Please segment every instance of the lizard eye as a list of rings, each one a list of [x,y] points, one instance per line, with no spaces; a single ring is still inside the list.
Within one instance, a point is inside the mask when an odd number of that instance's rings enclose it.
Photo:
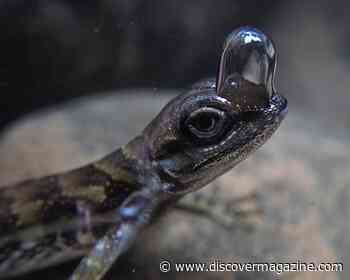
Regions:
[[[188,135],[196,140],[204,140],[205,142],[215,140],[223,134],[225,127],[226,119],[226,113],[220,110],[213,108],[205,107],[192,112],[187,118],[184,123],[185,125],[185,129]]]

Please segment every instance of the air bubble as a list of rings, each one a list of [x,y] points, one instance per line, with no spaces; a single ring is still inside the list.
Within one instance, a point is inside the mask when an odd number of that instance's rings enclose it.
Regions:
[[[276,52],[273,42],[262,32],[257,29],[250,27],[242,27],[232,32],[227,38],[225,42],[221,58],[216,88],[218,95],[227,97],[243,110],[252,110],[257,109],[267,105],[275,91],[274,84],[274,76],[276,65]]]

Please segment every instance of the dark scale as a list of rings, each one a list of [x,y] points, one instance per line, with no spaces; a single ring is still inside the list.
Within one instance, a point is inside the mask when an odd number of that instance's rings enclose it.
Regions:
[[[59,196],[54,199],[55,200],[50,201],[52,200],[45,201],[41,210],[41,216],[40,220],[44,223],[48,224],[56,221],[61,217],[72,217],[77,215],[76,202],[75,200],[60,196]]]
[[[130,194],[134,189],[134,187],[124,182],[119,182],[117,181],[112,183],[112,184],[105,187],[105,192],[107,197],[98,208],[97,212],[103,212],[109,210],[114,209],[120,205]]]
[[[5,229],[0,240],[0,277],[22,273],[56,263],[52,261],[59,254],[61,261],[84,255],[90,247],[89,252],[82,260],[70,279],[101,279],[120,255],[128,249],[141,230],[185,194],[200,189],[247,157],[263,144],[276,130],[287,112],[287,100],[276,92],[273,84],[276,62],[275,48],[272,41],[261,31],[247,26],[233,31],[225,42],[216,79],[210,79],[197,83],[188,91],[178,96],[168,103],[142,133],[126,145],[98,161],[75,170],[2,188],[0,192],[0,228]],[[8,227],[14,233],[9,236]]]

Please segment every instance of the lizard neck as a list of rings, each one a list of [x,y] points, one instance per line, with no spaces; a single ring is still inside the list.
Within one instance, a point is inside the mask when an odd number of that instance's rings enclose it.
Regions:
[[[116,208],[133,192],[139,190],[142,186],[143,174],[145,174],[145,168],[148,164],[142,165],[139,158],[144,159],[143,153],[143,141],[142,137],[137,137],[127,145],[111,153],[100,160],[94,162],[79,168],[69,171],[40,178],[32,179],[4,187],[0,195],[0,227],[1,231],[0,235],[10,232],[19,228],[25,228],[33,225],[53,223],[64,217],[75,217],[79,214],[76,207],[82,203],[88,208],[91,215],[103,213]]]
[[[154,168],[148,152],[147,146],[145,143],[143,135],[136,137],[131,141],[117,150],[109,154],[100,160],[97,161],[92,164],[96,169],[104,172],[114,180],[136,186],[144,184],[144,177],[149,174],[154,172]]]

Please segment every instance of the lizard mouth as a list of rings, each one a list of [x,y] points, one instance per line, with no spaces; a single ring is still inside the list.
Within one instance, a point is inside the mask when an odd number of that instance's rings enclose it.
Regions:
[[[288,107],[287,103],[288,103],[286,99],[284,98],[285,101],[283,106],[284,106],[282,109],[280,114],[282,118],[285,118],[286,114],[287,116],[288,111]]]
[[[277,114],[280,118],[280,120],[283,120],[287,114],[288,112],[288,102],[286,98],[279,94],[276,93],[275,92],[271,98],[271,102],[270,106],[273,107],[275,107],[277,110]]]

